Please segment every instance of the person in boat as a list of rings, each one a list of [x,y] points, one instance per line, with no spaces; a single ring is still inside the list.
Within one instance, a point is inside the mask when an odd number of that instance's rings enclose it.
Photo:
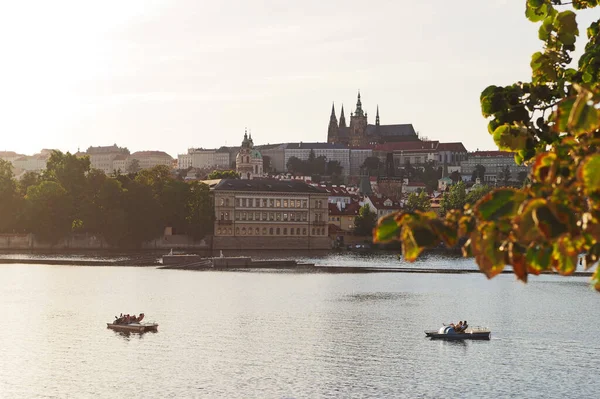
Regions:
[[[145,313],[140,313],[140,314],[137,320],[138,322],[138,323],[142,321],[145,315],[143,314]]]
[[[135,314],[133,316],[132,314],[130,321],[131,323],[135,323],[137,322],[137,318]]]

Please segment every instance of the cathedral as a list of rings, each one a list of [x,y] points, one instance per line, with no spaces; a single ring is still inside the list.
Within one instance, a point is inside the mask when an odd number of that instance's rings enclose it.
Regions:
[[[381,125],[378,105],[375,120],[375,124],[368,124],[368,118],[367,113],[363,111],[360,92],[359,91],[356,108],[350,115],[350,122],[347,126],[344,113],[344,109],[342,105],[339,123],[336,116],[334,104],[332,108],[328,130],[328,143],[333,144],[342,144],[351,147],[363,147],[390,142],[409,141],[420,141],[412,125],[413,124]]]
[[[251,135],[249,136],[246,130],[240,150],[236,157],[236,172],[240,174],[240,179],[251,179],[263,177],[263,161],[261,153],[255,149]]]

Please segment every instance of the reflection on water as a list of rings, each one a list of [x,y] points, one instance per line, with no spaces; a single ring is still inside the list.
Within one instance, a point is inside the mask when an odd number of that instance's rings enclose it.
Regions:
[[[597,304],[600,299],[589,287],[585,278],[533,277],[527,286],[515,281],[513,276],[502,275],[490,281],[480,274],[454,275],[424,274],[331,274],[196,272],[140,268],[0,265],[0,317],[3,323],[0,335],[0,398],[58,397],[123,397],[124,387],[132,397],[281,398],[312,398],[319,397],[354,398],[445,397],[454,386],[460,397],[596,397],[600,384],[594,371],[600,367],[600,349],[597,344]],[[437,329],[444,322],[466,320],[471,324],[491,327],[491,341],[435,341],[425,338],[424,330]],[[127,335],[105,328],[115,313],[145,313],[149,321],[159,322],[159,332]],[[431,267],[451,267],[448,261],[430,258]]]

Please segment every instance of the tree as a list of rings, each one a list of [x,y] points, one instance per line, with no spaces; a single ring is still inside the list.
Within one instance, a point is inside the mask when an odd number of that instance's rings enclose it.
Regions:
[[[440,209],[442,216],[452,210],[458,210],[463,208],[466,203],[466,188],[465,183],[461,181],[451,186],[448,192],[444,193],[442,199],[440,203]]]
[[[462,177],[460,173],[457,171],[453,171],[449,176],[449,178],[454,182],[452,183],[457,183],[461,181],[462,181]]]
[[[511,173],[510,168],[507,164],[498,174],[498,179],[503,186],[508,186],[510,182],[511,177]]]
[[[53,181],[44,181],[37,185],[29,187],[26,198],[27,219],[28,229],[38,237],[42,241],[54,244],[69,234],[73,226],[73,222],[71,204],[67,191],[57,182]]]
[[[551,269],[563,275],[570,275],[576,270],[581,253],[584,267],[589,268],[600,260],[600,123],[600,21],[593,22],[587,30],[588,41],[576,67],[569,67],[575,47],[575,39],[579,32],[576,20],[577,10],[599,6],[598,0],[526,0],[526,15],[532,22],[542,22],[537,35],[544,42],[543,51],[535,53],[531,60],[532,82],[520,82],[507,86],[490,86],[483,91],[480,98],[483,117],[489,118],[488,129],[499,149],[514,152],[516,163],[531,165],[530,182],[523,189],[501,188],[491,191],[472,207],[450,210],[441,221],[431,212],[407,212],[382,219],[375,233],[375,242],[384,242],[401,239],[405,258],[413,262],[425,248],[436,246],[442,239],[447,246],[454,246],[461,237],[466,239],[462,249],[465,256],[473,255],[481,271],[490,279],[510,264],[518,279],[526,282],[529,274],[536,274]],[[596,267],[592,280],[594,287],[600,292],[600,267]]]
[[[129,163],[126,168],[126,172],[130,174],[135,174],[141,170],[141,168],[139,160],[134,158]]]
[[[527,178],[528,174],[526,171],[522,171],[518,173],[517,177],[517,181],[522,184],[523,183],[524,183]]]
[[[196,238],[201,238],[208,234],[212,231],[213,227],[214,216],[210,193],[210,189],[208,185],[198,182],[192,182],[190,185],[190,194],[186,206],[186,211],[187,233]]]
[[[214,171],[210,173],[207,177],[208,180],[221,179],[239,179],[240,177],[238,173],[233,170],[220,171],[214,170]]]
[[[432,161],[429,161],[424,164],[422,175],[422,180],[425,184],[428,192],[432,192],[438,188],[438,181],[442,175],[442,167],[436,167]]]
[[[19,210],[19,196],[17,190],[17,186],[13,176],[12,165],[10,162],[0,159],[0,232],[11,232],[17,227],[17,217]]]
[[[479,178],[481,183],[484,181],[485,173],[486,170],[484,166],[480,164],[477,164],[472,174],[471,180],[474,182]]]
[[[466,199],[465,200],[466,204],[474,205],[477,201],[484,197],[485,195],[491,191],[490,187],[486,185],[482,185],[473,189],[466,195]]]
[[[263,158],[263,171],[266,173],[270,173],[272,170],[271,171],[272,167],[271,157],[267,155],[263,155],[262,160]]]
[[[423,190],[419,193],[410,193],[404,206],[404,210],[408,212],[420,211],[424,212],[429,210],[431,206],[430,198]]]
[[[376,224],[377,220],[377,215],[371,211],[369,204],[366,204],[360,208],[359,213],[355,218],[354,225],[354,234],[360,236],[366,236],[371,235]]]
[[[379,158],[374,156],[371,156],[366,158],[361,167],[362,168],[366,171],[367,175],[372,176],[378,176],[381,166],[381,162]]]

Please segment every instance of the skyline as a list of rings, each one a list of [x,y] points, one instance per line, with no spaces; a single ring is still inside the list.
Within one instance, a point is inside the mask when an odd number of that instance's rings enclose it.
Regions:
[[[469,151],[496,149],[479,108],[479,93],[490,84],[503,85],[530,79],[529,57],[543,46],[536,38],[537,25],[525,20],[523,2],[506,0],[485,1],[467,0],[459,7],[440,0],[417,3],[406,1],[373,1],[366,9],[360,1],[335,1],[324,3],[314,0],[284,6],[276,1],[248,2],[138,1],[123,3],[111,1],[89,5],[73,1],[39,2],[36,8],[16,2],[5,5],[0,16],[0,42],[6,50],[5,62],[0,68],[0,105],[4,111],[0,123],[3,139],[0,148],[30,155],[46,147],[73,152],[95,146],[118,144],[131,150],[162,150],[174,157],[192,147],[238,146],[247,126],[257,144],[326,141],[331,104],[335,102],[337,117],[343,104],[347,117],[356,104],[356,93],[360,89],[363,106],[373,124],[378,105],[382,124],[413,124],[416,131],[432,140],[463,142]],[[580,21],[579,54],[590,19],[588,11]]]

